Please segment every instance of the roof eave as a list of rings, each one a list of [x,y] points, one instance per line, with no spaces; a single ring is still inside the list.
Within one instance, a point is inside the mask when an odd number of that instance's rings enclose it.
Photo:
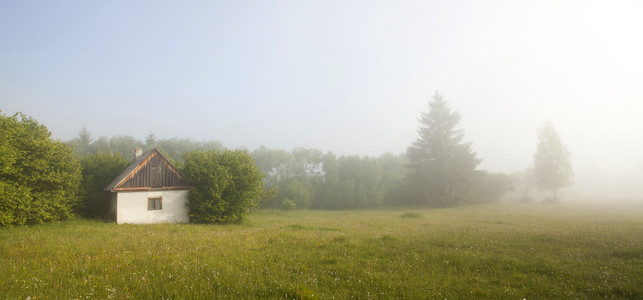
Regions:
[[[190,188],[190,186],[174,186],[172,187],[165,187],[155,188],[147,187],[127,188],[116,188],[109,190],[112,192],[116,192],[137,191],[157,191],[178,190],[186,190]]]

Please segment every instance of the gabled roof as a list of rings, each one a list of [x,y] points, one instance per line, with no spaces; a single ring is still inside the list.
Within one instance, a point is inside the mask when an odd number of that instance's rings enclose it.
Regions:
[[[185,189],[189,188],[179,171],[159,150],[155,148],[142,154],[105,188],[106,191],[125,191],[159,189]]]

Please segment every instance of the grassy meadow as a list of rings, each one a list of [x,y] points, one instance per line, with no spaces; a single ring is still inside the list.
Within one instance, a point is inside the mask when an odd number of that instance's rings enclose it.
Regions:
[[[619,207],[597,206],[523,204],[496,204],[444,209],[404,209],[357,211],[291,211],[261,210],[254,213],[245,224],[228,226],[181,224],[145,225],[120,225],[91,221],[75,221],[20,228],[0,229],[0,296],[5,299],[82,299],[152,299],[273,298],[305,299],[350,298],[502,298],[506,299],[539,298],[643,298],[643,204]]]

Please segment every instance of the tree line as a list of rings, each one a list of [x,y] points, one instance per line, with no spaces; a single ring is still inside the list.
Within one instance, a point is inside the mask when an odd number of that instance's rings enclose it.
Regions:
[[[388,206],[421,206],[436,207],[489,202],[499,199],[505,192],[514,187],[509,175],[476,170],[480,161],[472,150],[471,143],[462,143],[464,131],[456,128],[461,117],[451,110],[441,95],[437,94],[429,104],[429,111],[421,115],[418,139],[411,145],[406,153],[397,154],[387,153],[379,157],[340,155],[315,149],[297,148],[291,151],[261,147],[250,152],[255,164],[264,174],[265,191],[259,201],[259,206],[265,208],[298,209],[358,209]],[[157,140],[151,132],[143,142],[130,136],[104,137],[94,140],[84,127],[75,138],[66,143],[74,148],[77,156],[91,158],[81,159],[82,165],[89,165],[89,161],[99,159],[101,151],[133,159],[131,148],[139,147],[149,149],[157,147],[178,165],[182,165],[185,154],[195,150],[223,150],[222,144],[216,141],[201,143],[186,139],[173,139]],[[102,160],[108,160],[103,153]],[[94,167],[92,172],[99,172]]]
[[[173,160],[180,160],[187,152],[198,150],[198,151],[219,150],[224,149],[223,144],[215,140],[206,141],[202,142],[187,138],[179,138],[157,139],[154,134],[150,132],[144,140],[139,140],[134,137],[129,135],[108,137],[102,136],[95,140],[84,125],[76,137],[66,142],[69,147],[73,148],[76,157],[80,158],[86,156],[94,154],[107,152],[115,155],[119,155],[129,161],[134,161],[134,148],[140,148],[146,151],[155,148],[162,149],[164,155]]]
[[[438,207],[489,202],[497,200],[510,190],[519,191],[523,199],[529,199],[530,186],[535,185],[552,192],[550,200],[557,201],[558,191],[571,183],[572,171],[569,152],[550,123],[545,123],[539,132],[533,166],[526,171],[510,175],[478,170],[481,160],[473,150],[472,143],[463,141],[464,131],[458,127],[461,116],[451,109],[442,95],[436,93],[419,119],[418,136],[404,154],[387,153],[378,157],[337,155],[316,149],[297,148],[291,151],[261,147],[251,152],[245,150],[227,151],[219,141],[198,142],[191,139],[157,139],[151,132],[143,142],[131,136],[100,137],[95,140],[84,126],[76,137],[66,142],[54,140],[47,128],[31,118],[19,113],[12,116],[1,115],[0,154],[0,226],[32,224],[65,219],[78,215],[89,218],[108,218],[109,193],[102,190],[134,160],[134,148],[159,149],[179,168],[194,185],[190,192],[190,218],[198,222],[240,222],[249,209],[256,207],[290,209],[358,209],[389,206]]]

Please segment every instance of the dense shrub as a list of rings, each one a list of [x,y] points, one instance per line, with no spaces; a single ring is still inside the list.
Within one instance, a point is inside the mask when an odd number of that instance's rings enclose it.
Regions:
[[[10,182],[0,181],[0,226],[22,225],[26,223],[31,204],[30,193],[30,189],[16,184],[15,182]]]
[[[82,168],[81,197],[82,202],[80,211],[84,217],[91,218],[106,218],[109,216],[110,192],[103,189],[128,166],[128,161],[119,153],[102,152],[82,157],[80,161]]]
[[[189,152],[185,157],[182,172],[191,186],[189,193],[189,214],[191,222],[200,223],[241,223],[251,208],[258,206],[260,200],[264,192],[263,173],[254,164],[254,160],[247,152],[239,150],[235,151],[226,150],[222,151],[211,150],[206,152],[200,151]]]
[[[81,177],[80,166],[73,156],[72,149],[61,142],[51,139],[51,134],[46,127],[31,118],[19,113],[12,116],[0,115],[0,226],[35,224],[51,221],[68,219],[74,215],[79,203],[78,192]]]
[[[282,205],[281,208],[285,210],[290,210],[295,209],[297,208],[297,204],[289,199],[287,198],[286,198],[282,201]]]

